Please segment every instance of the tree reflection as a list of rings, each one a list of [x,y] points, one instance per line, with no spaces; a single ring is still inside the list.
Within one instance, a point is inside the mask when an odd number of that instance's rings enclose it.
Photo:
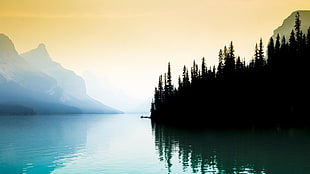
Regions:
[[[213,131],[191,130],[186,130],[169,127],[156,123],[152,123],[153,134],[155,139],[156,150],[159,156],[159,160],[165,163],[168,173],[174,173],[174,166],[181,165],[184,173],[186,172],[207,174],[230,173],[258,174],[269,173],[275,174],[296,173],[310,173],[310,167],[307,161],[310,161],[310,146],[309,131],[302,130],[266,131]]]

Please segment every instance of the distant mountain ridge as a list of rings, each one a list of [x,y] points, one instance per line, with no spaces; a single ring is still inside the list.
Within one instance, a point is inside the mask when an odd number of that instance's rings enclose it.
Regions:
[[[295,17],[297,13],[298,12],[300,16],[301,24],[301,29],[304,34],[306,34],[308,29],[309,29],[310,23],[310,10],[298,10],[293,12],[283,21],[282,25],[275,29],[273,32],[272,38],[275,39],[276,39],[277,35],[279,34],[280,37],[285,36],[286,39],[289,39],[290,34],[292,30],[294,27],[295,21]]]
[[[120,113],[120,111],[107,106],[91,98],[87,94],[84,80],[73,72],[64,68],[58,63],[52,60],[49,55],[44,44],[40,44],[37,48],[25,53],[19,55],[16,50],[12,41],[5,34],[0,34],[0,114],[32,114],[36,113],[40,114],[87,113]]]
[[[73,71],[68,70],[64,68],[58,63],[54,62],[50,57],[48,53],[44,44],[40,44],[37,48],[25,53],[21,54],[22,57],[30,64],[44,73],[56,80],[57,87],[61,88],[63,92],[62,96],[60,99],[64,102],[68,100],[70,96],[75,96],[76,98],[80,98],[85,97],[86,91],[84,80],[80,77],[76,75]]]

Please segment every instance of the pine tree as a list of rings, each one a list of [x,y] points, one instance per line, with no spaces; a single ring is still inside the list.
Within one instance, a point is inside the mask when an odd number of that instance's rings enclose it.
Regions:
[[[229,57],[234,60],[235,58],[234,52],[235,52],[232,40],[230,43],[229,50]]]
[[[171,68],[170,62],[168,62],[168,68],[167,77],[166,81],[167,79],[166,85],[167,95],[170,96],[173,94],[173,90],[174,88],[172,84]]]
[[[264,51],[262,38],[260,39],[259,48],[259,57],[262,62],[263,66],[265,61],[264,58]]]
[[[279,34],[277,34],[275,46],[275,52],[279,53],[281,45],[280,40],[281,39]]]
[[[157,101],[155,96],[155,104],[158,105],[156,104],[161,104],[163,102],[164,98],[164,91],[163,82],[162,75],[160,75],[159,78],[158,86],[157,91],[158,91],[157,94],[158,92],[157,97]],[[155,90],[156,92],[156,89]]]
[[[199,74],[198,71],[198,66],[195,61],[194,59],[193,64],[193,65],[191,69],[191,75],[192,83],[198,82],[197,81],[199,76],[197,75]]]
[[[218,63],[219,61],[217,71],[217,77],[221,78],[223,75],[223,73],[224,69],[223,71],[224,67],[224,55],[222,49],[220,49],[218,57]]]
[[[240,74],[243,70],[243,65],[241,61],[239,55],[236,61],[236,73]]]
[[[301,28],[301,24],[300,15],[298,11],[295,16],[295,23],[294,28],[295,26],[296,40],[296,46],[297,52],[300,48],[301,49],[302,44],[302,40],[303,34]]]
[[[156,111],[155,106],[155,104],[154,99],[152,99],[150,112],[153,113]],[[155,89],[155,93],[156,95],[156,91]]]
[[[230,77],[231,76],[232,76],[235,70],[235,62],[234,47],[232,41],[227,51],[226,47],[224,47],[224,57],[225,55],[224,59],[225,63],[224,61],[224,76]]]
[[[296,54],[295,53],[297,49],[297,43],[295,38],[295,34],[294,30],[292,30],[290,36],[289,41],[289,45],[290,51],[292,54]]]
[[[204,56],[202,59],[201,70],[201,75],[202,79],[205,79],[207,75],[207,70]]]
[[[154,101],[152,101],[151,110],[152,114],[153,113],[157,111],[160,110],[160,109],[162,105],[164,100],[164,95],[163,97],[164,93],[163,84],[162,75],[160,75],[159,78],[158,87],[155,88],[154,99]]]
[[[178,91],[182,90],[183,86],[183,83],[181,79],[181,76],[179,74],[178,79]]]
[[[281,40],[280,48],[280,52],[282,52],[282,54],[288,51],[287,46],[288,48],[288,45],[286,41],[286,37],[284,35]]]
[[[255,68],[259,67],[259,64],[258,66],[259,62],[259,57],[258,46],[256,42],[255,46],[254,57]]]
[[[263,43],[261,38],[260,40],[259,47],[256,43],[255,48],[255,56],[254,54],[255,67],[257,71],[261,71],[265,65],[264,54],[263,47]]]
[[[282,72],[285,71],[285,67],[287,67],[289,63],[288,59],[290,58],[289,53],[292,52],[290,53],[295,53],[295,51],[290,51],[290,46],[291,45],[286,42],[286,38],[287,37],[283,36],[281,41],[281,45],[279,53],[279,56],[278,65]],[[295,50],[293,49],[291,49],[291,50]]]
[[[212,71],[213,76],[212,76],[214,80],[216,77],[216,68],[214,64]]]
[[[167,78],[167,73],[164,73],[164,81],[163,79],[164,85],[164,97],[163,95],[164,101],[168,98],[168,91]]]
[[[183,76],[182,74],[183,80],[183,84],[186,89],[190,84],[190,83],[189,77],[188,70],[184,64],[183,71]]]
[[[275,61],[274,63],[275,59],[274,61],[275,57],[273,56],[275,56],[275,52],[274,41],[272,37],[271,37],[268,44],[267,49],[267,57],[268,57],[267,61],[268,61],[267,63],[269,67],[273,68]]]

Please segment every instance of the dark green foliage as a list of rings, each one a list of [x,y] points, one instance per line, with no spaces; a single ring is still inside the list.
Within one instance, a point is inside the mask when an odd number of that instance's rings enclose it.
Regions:
[[[202,126],[207,125],[214,128],[221,127],[274,127],[281,126],[285,127],[300,126],[310,126],[309,119],[305,119],[304,115],[309,115],[309,82],[310,36],[310,27],[306,36],[300,29],[299,14],[296,14],[295,29],[292,30],[288,43],[283,35],[282,39],[278,34],[275,42],[271,37],[267,47],[267,59],[265,59],[262,39],[255,45],[254,58],[247,64],[238,57],[236,58],[232,41],[227,49],[226,45],[223,50],[219,51],[217,70],[215,67],[208,69],[203,58],[200,70],[197,64],[194,60],[191,69],[191,80],[188,75],[188,70],[184,65],[182,77],[179,78],[179,86],[177,90],[173,88],[171,77],[170,63],[168,63],[168,72],[164,81],[164,88],[162,85],[162,76],[160,76],[158,88],[155,89],[154,101],[152,104],[151,116],[153,120],[167,123],[191,126]]]

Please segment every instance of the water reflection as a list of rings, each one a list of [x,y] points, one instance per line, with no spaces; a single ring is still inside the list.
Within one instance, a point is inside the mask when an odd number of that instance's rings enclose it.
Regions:
[[[271,131],[212,131],[184,130],[175,128],[167,127],[163,125],[152,123],[153,134],[155,138],[155,145],[160,161],[164,162],[169,173],[174,173],[177,169],[176,165],[181,165],[182,173],[189,173],[216,174],[220,173],[267,174],[299,174],[310,173],[310,135],[309,131],[299,130]]]
[[[0,137],[0,173],[50,173],[57,168],[62,167],[69,161],[79,156],[84,148],[86,140],[86,136],[87,124],[83,124],[88,121],[82,117],[78,119],[74,116],[66,115],[68,116],[42,116],[1,116],[0,127],[1,136]]]

